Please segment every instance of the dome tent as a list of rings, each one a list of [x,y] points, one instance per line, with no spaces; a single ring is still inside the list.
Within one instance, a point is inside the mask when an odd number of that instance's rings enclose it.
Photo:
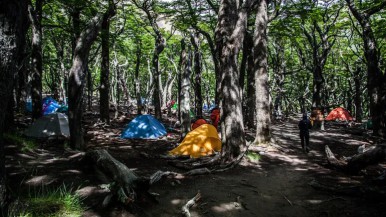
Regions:
[[[68,118],[65,114],[59,113],[52,113],[47,115],[43,116],[35,121],[31,126],[26,129],[23,133],[25,136],[35,138],[46,138],[54,136],[58,136],[69,137],[70,135],[68,122]]]
[[[189,132],[179,146],[169,152],[169,154],[174,155],[188,155],[194,158],[200,157],[212,154],[216,151],[221,151],[221,142],[218,135],[217,131],[213,125],[209,124],[204,124]]]
[[[353,118],[346,109],[342,108],[343,107],[340,107],[333,109],[328,115],[325,119],[327,121],[338,121],[336,120],[343,121],[352,121],[353,119]]]
[[[138,116],[129,123],[126,128],[122,131],[121,138],[130,139],[152,139],[157,138],[163,136],[167,134],[167,132],[165,128],[156,118],[151,115],[141,115],[139,116]]]
[[[196,120],[191,124],[191,130],[193,130],[200,126],[204,124],[208,124],[208,123],[205,119],[201,118],[200,118]]]

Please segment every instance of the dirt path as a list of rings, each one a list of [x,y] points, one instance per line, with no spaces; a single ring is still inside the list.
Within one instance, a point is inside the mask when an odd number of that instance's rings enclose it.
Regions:
[[[259,152],[264,156],[258,163],[243,161],[239,167],[224,173],[193,177],[186,180],[181,180],[181,185],[170,186],[170,183],[160,183],[152,187],[152,191],[159,193],[160,204],[146,212],[150,216],[178,216],[178,211],[181,206],[198,191],[202,192],[203,197],[200,205],[192,210],[192,216],[232,216],[236,217],[259,216],[347,216],[382,216],[384,202],[370,201],[366,198],[360,198],[337,195],[315,189],[308,184],[314,180],[335,187],[354,184],[360,182],[362,177],[348,177],[330,170],[322,166],[324,162],[324,144],[329,143],[335,149],[344,149],[348,152],[353,151],[359,145],[364,143],[350,136],[352,144],[355,148],[336,148],[338,142],[346,136],[340,133],[336,133],[337,129],[332,129],[325,132],[311,132],[312,151],[307,154],[301,152],[296,121],[292,120],[282,125],[276,125],[273,130],[275,137],[280,145],[275,148],[252,147],[251,150]],[[345,145],[346,139],[339,145]],[[239,205],[240,200],[242,205]]]
[[[86,173],[76,164],[68,164],[74,162],[69,158],[77,153],[55,153],[62,155],[57,162],[43,160],[45,155],[39,155],[37,161],[32,154],[27,157],[23,157],[25,165],[35,164],[33,173],[34,177],[44,177],[52,183],[69,183],[85,196],[84,202],[89,208],[83,216],[99,216],[103,217],[114,216],[145,216],[164,217],[181,216],[180,208],[200,190],[202,197],[198,205],[191,208],[192,217],[219,217],[292,216],[296,217],[319,216],[385,216],[383,209],[386,205],[385,201],[373,200],[359,196],[355,197],[319,190],[311,187],[310,183],[315,182],[334,187],[340,187],[357,185],[365,181],[363,176],[347,176],[329,169],[325,167],[324,147],[327,143],[332,150],[340,156],[348,156],[355,153],[358,146],[363,144],[371,145],[362,135],[349,133],[342,127],[328,126],[326,131],[317,131],[311,132],[311,151],[307,155],[301,151],[296,118],[282,123],[276,123],[273,127],[273,135],[278,144],[268,147],[250,147],[251,151],[258,152],[262,157],[257,163],[247,159],[243,160],[240,165],[233,169],[225,172],[199,176],[189,177],[177,180],[171,179],[164,179],[152,186],[150,191],[158,194],[157,199],[159,203],[155,205],[144,204],[137,208],[134,214],[119,206],[101,208],[100,204],[106,192],[97,187],[99,182],[92,173]],[[109,128],[103,127],[89,131],[90,138],[89,143],[91,148],[106,148],[112,155],[142,176],[149,176],[158,170],[182,172],[167,164],[165,160],[157,158],[144,158],[143,153],[156,155],[168,151],[178,141],[172,138],[149,142],[121,140],[117,138],[122,125],[113,125]],[[20,165],[20,157],[12,159]],[[54,158],[51,152],[47,158]],[[42,179],[38,184],[44,184]]]

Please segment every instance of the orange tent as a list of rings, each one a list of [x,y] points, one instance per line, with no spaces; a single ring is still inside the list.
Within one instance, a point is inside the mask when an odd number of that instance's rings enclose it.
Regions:
[[[207,121],[204,119],[197,119],[191,126],[191,130],[193,130],[200,126],[204,124],[207,124]]]
[[[219,121],[220,121],[220,109],[218,108],[214,108],[211,113],[210,118],[212,122],[212,125],[217,129]]]
[[[216,150],[217,152],[221,151],[221,142],[218,135],[217,131],[213,125],[208,124],[204,124],[189,132],[179,146],[169,152],[170,155],[188,155],[193,158],[196,158],[213,154]]]
[[[353,118],[346,109],[342,108],[343,107],[340,107],[333,109],[328,115],[325,119],[327,121],[332,121],[336,120],[343,121],[352,121],[353,119]]]

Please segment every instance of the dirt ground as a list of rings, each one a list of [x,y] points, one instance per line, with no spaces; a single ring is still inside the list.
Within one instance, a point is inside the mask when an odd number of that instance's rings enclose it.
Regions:
[[[84,204],[88,207],[83,216],[87,217],[96,216],[105,217],[122,216],[145,216],[164,217],[181,216],[181,207],[200,191],[202,196],[197,205],[190,208],[192,217],[245,217],[294,216],[298,217],[315,216],[337,217],[342,216],[386,216],[386,200],[360,191],[360,187],[368,184],[375,185],[373,181],[385,169],[385,165],[372,166],[359,175],[351,176],[330,169],[327,164],[324,152],[325,144],[339,157],[355,155],[360,145],[372,146],[373,141],[366,130],[355,128],[346,128],[342,125],[326,124],[326,131],[311,131],[311,151],[307,154],[302,152],[298,135],[297,122],[299,116],[272,124],[273,137],[276,142],[269,146],[251,146],[249,150],[261,154],[260,160],[254,161],[244,158],[238,166],[225,172],[187,177],[178,179],[165,178],[151,186],[150,191],[157,194],[158,204],[144,202],[129,210],[118,203],[102,209],[101,204],[107,192],[100,187],[101,181],[97,179],[93,170],[81,164],[82,152],[72,151],[57,144],[44,143],[41,148],[30,152],[20,152],[19,147],[12,145],[7,146],[7,167],[14,195],[21,194],[29,188],[45,186],[58,187],[64,184],[82,196]],[[140,176],[148,177],[158,170],[165,171],[186,172],[168,164],[167,160],[157,157],[161,154],[165,154],[178,144],[178,134],[170,132],[167,137],[156,140],[124,140],[119,138],[120,133],[125,126],[134,116],[123,116],[113,121],[110,125],[94,124],[97,117],[91,113],[85,118],[87,150],[106,148],[109,153]],[[359,189],[356,194],[348,194],[337,191],[330,191],[315,187],[315,183],[335,189]],[[165,123],[168,129],[175,123],[171,120]],[[247,138],[254,136],[252,131]]]

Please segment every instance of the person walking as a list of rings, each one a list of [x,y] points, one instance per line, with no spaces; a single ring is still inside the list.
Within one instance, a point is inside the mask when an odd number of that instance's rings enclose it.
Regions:
[[[303,114],[302,120],[299,121],[298,125],[299,131],[300,129],[300,134],[301,144],[303,151],[308,153],[309,151],[309,129],[313,128],[312,127],[312,125],[310,121],[307,117],[307,114]]]

